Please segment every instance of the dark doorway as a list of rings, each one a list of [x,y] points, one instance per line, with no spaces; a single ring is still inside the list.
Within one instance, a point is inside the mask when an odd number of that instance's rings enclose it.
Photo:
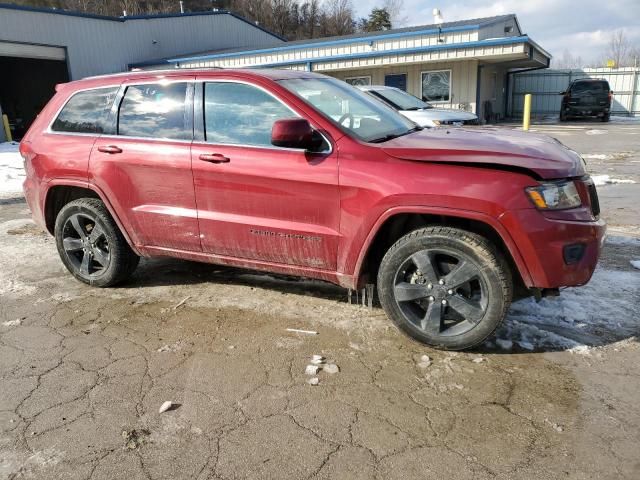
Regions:
[[[55,85],[69,81],[68,72],[66,62],[57,60],[47,60],[11,57],[0,57],[0,103],[3,113],[8,116],[14,138],[19,140],[26,131],[38,114],[55,92]]]

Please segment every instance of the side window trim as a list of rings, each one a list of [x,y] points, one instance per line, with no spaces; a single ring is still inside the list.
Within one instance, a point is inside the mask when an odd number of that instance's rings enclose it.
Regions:
[[[259,149],[281,150],[307,152],[305,149],[282,147],[271,145],[240,144],[234,143],[212,142],[206,139],[205,116],[205,83],[230,83],[246,85],[256,88],[265,93],[281,104],[292,113],[292,117],[304,118],[308,120],[306,116],[297,111],[286,103],[276,95],[263,87],[254,83],[236,79],[197,79],[196,82],[194,96],[194,141],[210,145],[215,145],[237,147],[243,147]],[[328,155],[333,154],[333,144],[327,134],[315,127],[312,122],[312,127],[322,136],[328,148],[324,151],[320,152],[312,152],[317,154]]]
[[[201,142],[205,142],[204,121],[204,104],[205,100],[204,95],[204,81],[197,81],[195,84],[193,105],[194,129],[194,141]]]
[[[195,80],[191,78],[189,79],[177,79],[168,83],[186,83],[186,91],[184,112],[185,118],[185,133],[191,133],[190,138],[180,139],[172,139],[157,137],[143,137],[120,135],[118,132],[119,113],[122,102],[128,88],[137,86],[164,83],[163,81],[153,80],[144,81],[144,78],[140,81],[121,84],[110,112],[109,119],[111,129],[111,133],[103,135],[106,136],[116,138],[139,139],[157,141],[192,143],[194,138],[194,102],[194,98]]]

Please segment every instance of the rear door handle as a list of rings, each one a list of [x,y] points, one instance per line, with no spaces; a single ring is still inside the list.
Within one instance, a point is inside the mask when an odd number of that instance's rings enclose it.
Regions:
[[[205,161],[212,163],[229,163],[230,159],[227,157],[221,154],[215,153],[211,154],[201,154],[199,157],[200,160]]]
[[[116,146],[112,145],[107,145],[109,146],[100,146],[98,147],[98,151],[109,154],[115,154],[122,153],[122,149]]]

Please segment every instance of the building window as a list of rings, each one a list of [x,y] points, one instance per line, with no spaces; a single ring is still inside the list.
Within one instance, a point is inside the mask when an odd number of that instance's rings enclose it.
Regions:
[[[187,116],[185,105],[187,83],[175,83],[170,85],[152,84],[129,86],[120,105],[118,121],[118,135],[133,137],[176,139],[190,139],[192,134],[187,128]]]
[[[421,93],[423,101],[432,102],[449,102],[451,99],[451,70],[443,70],[439,71],[421,72]]]
[[[371,76],[359,76],[357,77],[348,77],[345,79],[346,83],[347,83],[354,86],[366,86],[371,85]]]

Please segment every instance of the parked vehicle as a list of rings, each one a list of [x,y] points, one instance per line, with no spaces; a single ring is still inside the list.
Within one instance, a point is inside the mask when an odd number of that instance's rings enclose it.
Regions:
[[[475,114],[461,110],[456,109],[436,108],[432,105],[398,88],[385,86],[358,86],[358,88],[380,100],[401,114],[423,127],[433,127],[441,125],[445,125],[460,126],[478,123],[478,118]]]
[[[136,72],[87,79],[61,85],[19,145],[28,175],[23,188],[35,221],[54,235],[63,264],[78,280],[97,287],[109,287],[130,278],[141,256],[168,256],[325,280],[354,290],[376,282],[380,303],[393,322],[411,337],[440,349],[464,349],[481,343],[500,325],[513,299],[558,293],[558,287],[583,285],[589,281],[599,256],[606,227],[600,217],[596,190],[578,154],[549,137],[508,130],[422,129],[373,98],[341,81],[313,73],[281,70],[180,70]]]
[[[567,90],[560,93],[563,97],[561,105],[560,120],[565,122],[569,117],[586,116],[594,116],[599,118],[604,122],[608,122],[610,118],[611,104],[613,96],[613,92],[610,88],[609,83],[603,79],[580,79],[572,82]]]

